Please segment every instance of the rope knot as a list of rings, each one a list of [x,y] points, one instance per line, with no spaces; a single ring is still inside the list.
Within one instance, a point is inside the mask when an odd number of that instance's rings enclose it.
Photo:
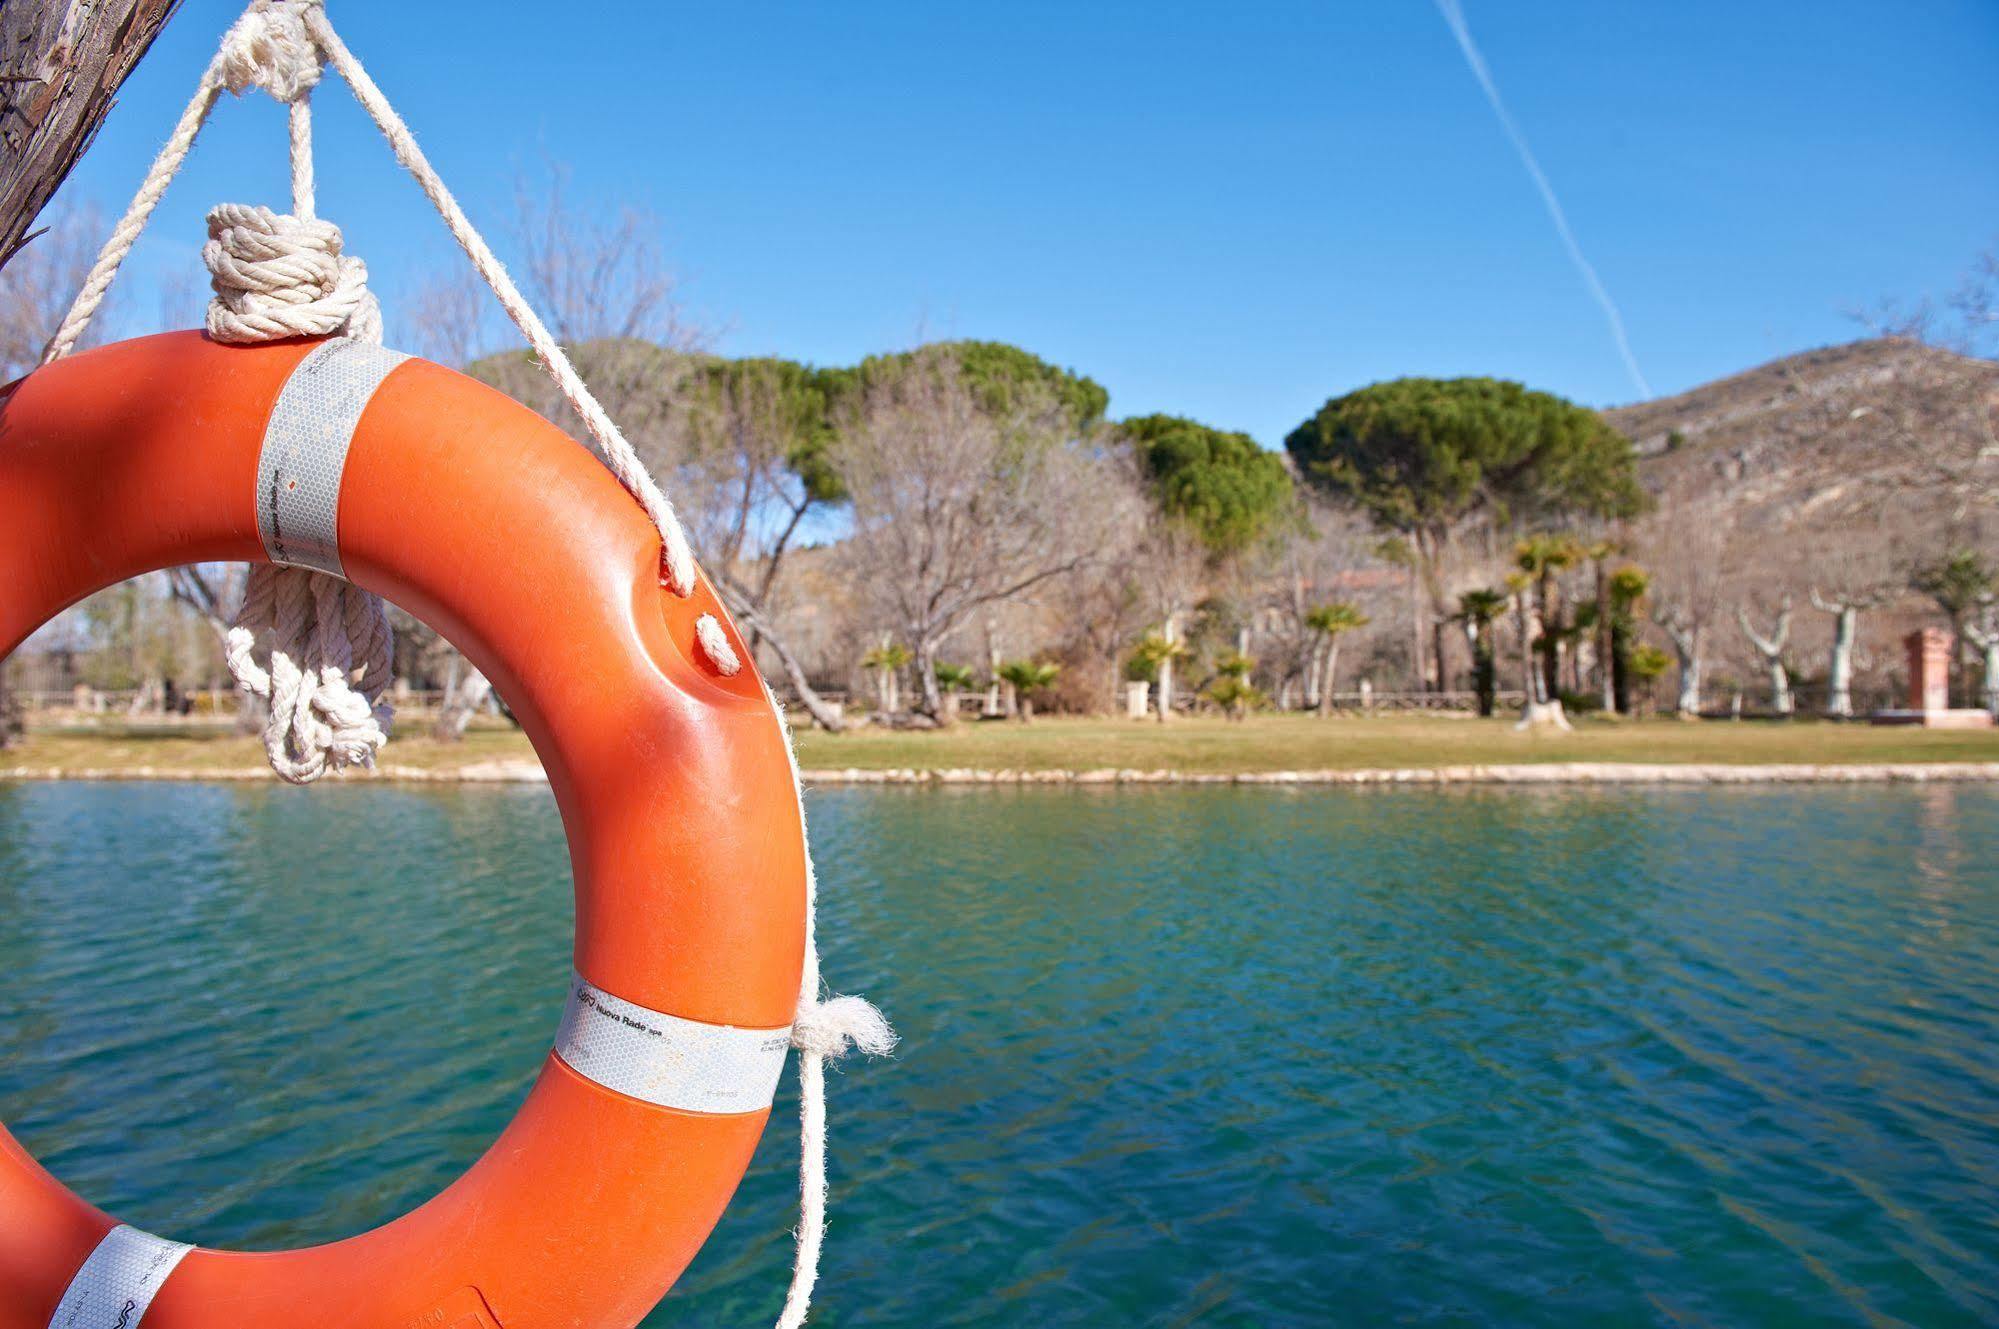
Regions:
[[[206,314],[209,334],[224,343],[250,343],[299,336],[323,336],[342,332],[378,343],[381,338],[379,306],[367,288],[367,270],[364,262],[343,252],[341,229],[330,222],[274,212],[267,207],[222,203],[207,216],[208,239],[202,252],[216,292]]]
[[[879,1010],[861,996],[835,996],[825,1001],[802,1001],[797,1012],[791,1036],[792,1045],[802,1051],[829,1060],[839,1060],[855,1047],[868,1056],[878,1057],[891,1053],[899,1039]]]
[[[251,566],[241,609],[224,643],[227,666],[246,692],[269,705],[263,735],[269,764],[286,781],[302,785],[343,767],[371,768],[386,740],[391,711],[383,699],[392,671],[393,634],[382,600],[338,578],[262,563]],[[267,654],[268,665],[258,659],[260,651]]]
[[[304,24],[304,11],[319,4],[321,0],[256,0],[223,37],[216,67],[223,86],[238,96],[253,86],[262,88],[281,103],[293,103],[309,92],[320,80],[324,55]]]

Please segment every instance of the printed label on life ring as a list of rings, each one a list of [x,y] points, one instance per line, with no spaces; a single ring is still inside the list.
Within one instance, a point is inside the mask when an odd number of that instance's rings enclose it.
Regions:
[[[136,1329],[163,1283],[192,1247],[186,1244],[168,1241],[123,1224],[108,1232],[77,1271],[51,1319],[49,1329]]]
[[[607,1088],[658,1105],[706,1113],[741,1113],[764,1110],[772,1104],[790,1041],[790,1028],[754,1029],[703,1023],[651,1010],[608,993],[575,975],[555,1045],[556,1052],[572,1069]]]

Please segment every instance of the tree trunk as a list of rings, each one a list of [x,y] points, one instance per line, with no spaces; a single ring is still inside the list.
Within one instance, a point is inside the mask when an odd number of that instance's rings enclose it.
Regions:
[[[1468,622],[1468,640],[1471,650],[1474,686],[1477,697],[1477,713],[1482,717],[1492,717],[1496,706],[1496,671],[1493,641],[1494,629],[1488,624],[1481,627]]]
[[[0,659],[0,750],[6,749],[25,733],[25,721],[22,708],[7,684],[5,676],[5,661]]]
[[[1632,628],[1628,622],[1621,620],[1613,625],[1610,664],[1613,710],[1619,714],[1631,714],[1633,709],[1630,687],[1630,663]]]
[[[999,673],[1002,662],[995,623],[992,617],[988,615],[984,625],[989,668],[989,681],[982,710],[985,717],[995,717],[1004,714]]]
[[[1617,649],[1615,627],[1612,621],[1612,610],[1608,576],[1604,559],[1596,560],[1596,598],[1597,660],[1600,708],[1606,715],[1616,713],[1620,708],[1615,676]]]
[[[1435,690],[1441,693],[1449,690],[1448,664],[1446,645],[1448,635],[1447,616],[1433,611],[1431,618],[1432,651],[1435,673]]]
[[[809,683],[798,659],[779,638],[771,634],[767,626],[760,623],[763,641],[777,658],[789,686],[816,724],[829,732],[841,732],[850,726],[841,708],[824,700]]]
[[[1540,694],[1538,686],[1538,675],[1533,662],[1529,619],[1526,599],[1524,591],[1515,597],[1516,626],[1519,639],[1520,661],[1524,702],[1529,705],[1545,699]]]
[[[0,7],[0,267],[25,243],[30,224],[62,184],[114,103],[115,95],[177,5],[178,0],[6,0]]]
[[[492,685],[485,675],[467,662],[462,665],[454,661],[451,679],[439,717],[433,729],[434,737],[443,742],[461,741],[471,721],[492,695]]]
[[[1999,631],[1986,637],[1983,643],[1983,693],[1986,710],[1999,717]],[[0,719],[0,725],[4,725],[4,719]]]
[[[1324,647],[1323,662],[1318,669],[1318,714],[1322,717],[1330,717],[1334,707],[1334,681],[1338,650],[1336,638],[1328,637]]]
[[[29,240],[29,226],[62,185],[113,104],[116,93],[178,4],[178,0],[5,0],[0,5],[0,268]],[[21,734],[21,712],[4,678],[0,678],[0,750]]]
[[[1159,720],[1163,723],[1171,720],[1173,712],[1173,660],[1170,651],[1159,664],[1158,695],[1157,703]],[[1162,631],[1163,640],[1170,646],[1178,643],[1178,613],[1169,613],[1165,620]]]
[[[1560,695],[1560,613],[1556,602],[1557,590],[1552,572],[1544,571],[1541,576],[1538,595],[1540,626],[1540,644],[1542,655],[1543,699],[1551,701]]]
[[[1950,616],[1951,646],[1947,676],[1947,700],[1952,707],[1965,706],[1969,701],[1968,671],[1965,656],[1966,639],[1963,616],[1958,614]]]
[[[915,653],[915,663],[918,671],[923,713],[941,726],[949,726],[956,722],[955,707],[946,707],[936,674],[937,645],[933,643],[919,643]]]
[[[1412,665],[1414,672],[1414,685],[1411,691],[1422,691],[1427,689],[1429,676],[1426,662],[1424,609],[1425,603],[1420,572],[1412,566],[1411,573],[1411,602],[1413,633],[1413,650]]]
[[[1768,662],[1772,696],[1772,705],[1775,713],[1782,716],[1790,716],[1794,711],[1794,705],[1787,669],[1779,658]]]
[[[1853,713],[1851,690],[1854,651],[1857,632],[1857,609],[1850,604],[1837,605],[1828,679],[1827,714],[1839,717],[1850,717]]]
[[[1678,694],[1676,700],[1675,713],[1683,718],[1698,718],[1701,709],[1702,669],[1698,637],[1694,635],[1674,633],[1672,637],[1679,666]]]

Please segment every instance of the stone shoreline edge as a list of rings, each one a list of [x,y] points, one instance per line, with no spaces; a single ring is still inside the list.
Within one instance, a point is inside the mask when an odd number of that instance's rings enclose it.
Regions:
[[[1038,770],[923,769],[808,769],[801,774],[807,785],[1028,786],[1239,785],[1243,786],[1696,785],[1918,783],[1999,781],[1999,762],[1794,764],[1631,763],[1565,763],[1462,765],[1401,769],[1345,769],[1223,773],[1132,769]],[[207,770],[136,766],[114,768],[0,767],[0,781],[141,781],[246,782],[273,779],[263,766]],[[542,768],[532,761],[498,760],[441,770],[384,764],[371,775],[342,776],[329,783],[409,782],[413,783],[522,784],[547,782]]]

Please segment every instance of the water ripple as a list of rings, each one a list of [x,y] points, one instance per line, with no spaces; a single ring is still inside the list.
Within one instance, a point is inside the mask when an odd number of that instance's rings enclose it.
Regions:
[[[845,1325],[1815,1324],[1965,1326],[1999,1321],[1999,795],[1968,788],[1745,790],[841,790],[814,795],[829,975],[882,1001],[907,1039],[897,1059],[833,1077],[836,1216],[818,1324]],[[373,1225],[436,1191],[483,1150],[525,1093],[558,1015],[569,947],[566,852],[543,790],[0,785],[0,1116],[55,1173],[122,1217],[176,1237],[256,1249],[329,1239]],[[789,1247],[794,1104],[788,1080],[771,1135],[716,1237],[650,1324],[754,1323],[774,1315]],[[354,817],[372,825],[365,855],[342,850]]]

